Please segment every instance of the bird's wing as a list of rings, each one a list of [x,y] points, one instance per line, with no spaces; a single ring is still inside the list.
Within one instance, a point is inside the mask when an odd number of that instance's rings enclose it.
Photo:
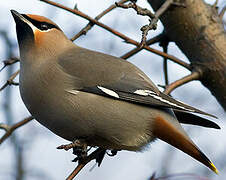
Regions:
[[[66,52],[60,56],[58,62],[60,66],[64,71],[75,79],[74,86],[76,90],[92,93],[107,97],[139,104],[155,107],[170,108],[181,111],[186,112],[198,113],[214,117],[216,117],[212,115],[207,113],[176,100],[169,96],[165,94],[160,92],[154,84],[142,71],[132,64],[126,61],[116,57],[78,47],[73,49]],[[79,79],[79,84],[77,80],[77,79]]]

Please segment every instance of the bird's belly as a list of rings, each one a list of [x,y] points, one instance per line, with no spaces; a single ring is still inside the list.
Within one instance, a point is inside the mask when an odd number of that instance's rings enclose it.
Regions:
[[[70,105],[67,109],[68,110],[67,114],[73,114],[74,122],[72,123],[76,132],[85,132],[87,135],[87,140],[90,145],[97,146],[101,146],[105,148],[112,149],[140,150],[142,147],[154,139],[154,138],[150,130],[151,128],[152,120],[151,118],[155,116],[155,111],[150,111],[149,107],[145,107],[119,100],[105,97],[89,93],[79,92],[75,95],[69,95],[67,100]]]
[[[78,116],[71,114],[72,109],[69,105],[67,101],[67,97],[63,95],[59,97],[58,95],[53,92],[49,93],[45,93],[48,91],[42,93],[42,90],[33,89],[29,88],[24,89],[26,90],[21,90],[21,94],[23,101],[25,104],[30,113],[34,116],[36,120],[46,127],[54,133],[63,138],[72,141],[76,139],[78,137],[82,137],[87,134],[84,125],[80,124],[81,120]]]

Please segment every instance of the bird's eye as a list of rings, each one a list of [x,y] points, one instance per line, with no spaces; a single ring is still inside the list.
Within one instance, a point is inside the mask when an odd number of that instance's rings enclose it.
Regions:
[[[47,24],[41,24],[40,29],[43,30],[48,30],[49,29]]]

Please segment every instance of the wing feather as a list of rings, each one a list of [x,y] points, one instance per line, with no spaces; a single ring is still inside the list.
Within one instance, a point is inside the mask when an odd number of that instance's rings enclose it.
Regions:
[[[116,57],[93,51],[84,48],[76,47],[65,53],[60,57],[58,62],[60,66],[66,73],[72,77],[72,81],[74,81],[74,90],[77,90],[117,99],[127,101],[132,103],[136,103],[148,106],[156,107],[161,108],[171,108],[178,111],[197,113],[203,114],[209,116],[216,117],[212,115],[178,101],[167,95],[163,93],[161,93],[151,80],[139,69],[135,66],[127,61]]]

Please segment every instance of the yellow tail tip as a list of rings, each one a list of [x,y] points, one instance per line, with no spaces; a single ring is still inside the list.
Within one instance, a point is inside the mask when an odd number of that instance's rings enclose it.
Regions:
[[[210,166],[211,170],[213,171],[217,174],[219,174],[219,171],[218,170],[212,162],[211,161]]]

